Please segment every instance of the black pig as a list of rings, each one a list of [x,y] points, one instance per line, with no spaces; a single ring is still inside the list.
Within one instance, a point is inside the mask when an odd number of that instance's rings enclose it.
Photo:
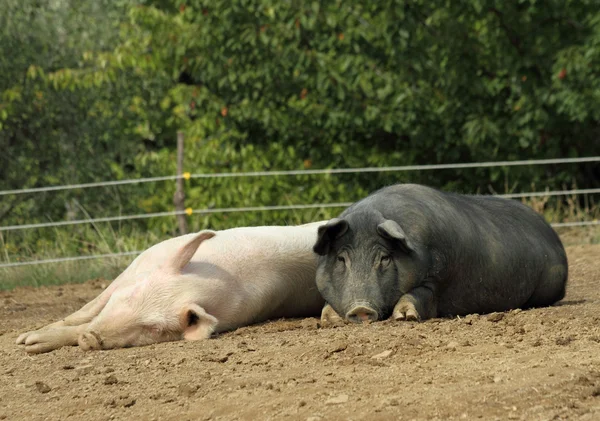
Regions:
[[[568,273],[567,257],[558,235],[542,217],[527,206],[512,200],[488,196],[471,196],[442,192],[422,185],[402,184],[384,188],[357,202],[319,229],[314,251],[318,254],[317,287],[327,302],[321,317],[325,321],[340,317],[355,322],[384,319],[392,316],[397,320],[422,320],[434,317],[490,312],[550,305],[564,297]]]

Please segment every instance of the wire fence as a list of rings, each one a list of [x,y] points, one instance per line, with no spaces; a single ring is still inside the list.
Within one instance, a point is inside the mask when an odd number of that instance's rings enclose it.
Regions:
[[[265,171],[230,173],[196,174],[186,173],[177,175],[76,184],[0,191],[0,195],[37,193],[119,185],[186,179],[246,177],[315,175],[429,170],[500,167],[596,162],[600,162],[600,157],[583,157],[579,158],[568,158],[533,160],[482,162],[378,167],[302,170]],[[173,211],[126,215],[76,220],[6,226],[0,227],[0,232],[9,231],[64,226],[91,223],[112,222],[182,215],[245,212],[257,212],[283,210],[294,210],[345,207],[350,206],[353,202],[342,202],[338,203],[322,203],[287,205],[238,207],[205,209],[196,209],[188,208],[182,211]],[[77,256],[0,264],[0,268],[5,268],[106,258],[117,258],[140,254],[142,251],[123,252],[94,255]],[[600,193],[600,188],[594,189],[580,189],[498,194],[493,196],[516,199],[517,198],[563,196]],[[569,227],[580,227],[600,225],[600,221],[559,222],[551,224],[554,228]]]
[[[328,203],[285,205],[263,206],[236,207],[205,209],[195,209],[189,208],[184,211],[172,211],[126,215],[75,220],[28,224],[5,226],[0,227],[0,232],[7,231],[44,228],[76,225],[90,223],[117,222],[129,220],[174,216],[185,214],[190,215],[195,214],[199,215],[221,213],[257,212],[268,211],[295,210],[346,207],[350,206],[353,202],[342,202],[338,203]],[[563,196],[600,193],[600,188],[594,189],[580,189],[549,191],[529,192],[493,195],[498,197],[513,198]]]
[[[142,254],[143,250],[141,251],[131,251],[116,253],[103,254],[95,255],[77,256],[30,261],[6,263],[0,264],[0,268],[7,268],[25,266],[46,264],[55,263],[59,263],[105,258],[116,258]],[[570,227],[600,226],[600,220],[594,220],[592,221],[566,222],[560,223],[554,223],[550,225],[555,228]]]
[[[0,191],[0,195],[11,195],[46,192],[76,189],[133,184],[162,181],[172,181],[180,178],[189,179],[199,179],[245,177],[286,176],[319,175],[327,175],[357,173],[392,172],[451,169],[480,168],[503,167],[538,165],[600,162],[600,156],[593,157],[565,158],[530,160],[499,161],[468,163],[456,163],[378,167],[349,168],[302,170],[284,170],[226,173],[203,173],[175,175],[155,177],[118,180],[99,182],[30,188]]]

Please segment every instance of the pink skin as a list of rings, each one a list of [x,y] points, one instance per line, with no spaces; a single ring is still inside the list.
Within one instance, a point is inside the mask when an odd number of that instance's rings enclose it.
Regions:
[[[98,297],[78,311],[63,320],[36,331],[26,333],[19,336],[16,343],[23,344],[28,353],[47,352],[67,345],[78,345],[84,350],[95,350],[147,345],[160,342],[179,340],[199,340],[209,338],[213,332],[220,332],[273,318],[315,316],[325,303],[315,284],[316,258],[312,250],[320,222],[301,226],[275,227],[245,227],[216,232],[208,231],[174,238],[155,245],[144,252]]]
[[[28,353],[39,353],[51,351],[62,346],[79,345],[83,350],[104,349],[146,345],[153,343],[183,339],[196,340],[210,337],[217,320],[192,301],[194,297],[180,293],[187,283],[189,276],[181,272],[203,241],[213,237],[216,233],[204,230],[181,248],[162,266],[150,272],[132,275],[136,266],[135,262],[122,274],[100,295],[77,312],[58,322],[49,325],[38,330],[24,333],[17,338],[17,344],[25,344],[25,348]]]

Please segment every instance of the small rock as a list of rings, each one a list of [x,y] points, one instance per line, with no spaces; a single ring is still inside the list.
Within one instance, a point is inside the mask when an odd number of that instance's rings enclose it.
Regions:
[[[83,365],[85,366],[80,366],[75,368],[75,371],[80,375],[85,375],[89,373],[93,370],[93,366],[91,365]]]
[[[495,313],[491,313],[491,314],[487,316],[487,320],[491,322],[498,322],[504,318],[504,313],[500,313],[496,312]]]
[[[562,337],[556,338],[555,342],[556,344],[561,346],[565,346],[569,344],[573,341],[573,337],[569,336],[567,337]]]
[[[106,385],[112,385],[118,383],[118,379],[113,375],[110,375],[105,378],[104,383]]]
[[[446,349],[451,350],[455,350],[459,347],[459,343],[455,341],[451,341],[446,345]]]
[[[392,356],[393,351],[390,349],[391,350],[386,350],[382,352],[371,357],[373,359],[383,359],[388,358],[391,354]]]
[[[303,320],[302,320],[300,324],[302,328],[310,330],[313,330],[318,329],[319,325],[319,320],[315,318],[307,318]]]
[[[250,345],[245,341],[240,341],[242,342],[238,343],[238,347],[242,349],[244,353],[245,352],[252,352],[256,351],[256,348]],[[283,346],[287,344],[287,341],[284,340],[280,345],[281,346]]]
[[[207,414],[203,417],[200,419],[203,421],[209,421],[213,419],[214,411],[213,409],[211,412]]]
[[[326,405],[333,405],[340,404],[348,402],[349,398],[349,396],[345,394],[341,394],[337,396],[327,399],[325,402]]]
[[[464,320],[463,318],[464,323],[468,325],[472,325],[474,321],[476,321],[479,317],[479,315],[475,314],[472,314],[465,316]]]
[[[68,365],[63,365],[62,368],[64,370],[71,370],[75,368],[73,365],[72,365],[66,364]]]
[[[348,344],[344,342],[338,342],[332,346],[328,351],[328,352],[333,353],[337,353],[343,351],[347,349]]]
[[[107,373],[111,373],[115,371],[114,368],[110,367],[107,367],[104,372]]]
[[[391,406],[397,406],[399,405],[399,401],[397,399],[393,398],[389,400],[388,404]]]
[[[128,408],[134,405],[135,405],[136,401],[134,398],[125,398],[121,403],[123,407]]]
[[[51,387],[49,386],[45,383],[40,381],[36,381],[35,384],[35,386],[38,391],[39,392],[43,394],[47,393],[51,391]]]
[[[600,386],[596,387],[592,390],[591,395],[592,397],[596,397],[600,396]]]
[[[178,389],[179,394],[182,396],[186,397],[190,397],[195,394],[198,389],[198,387],[196,386],[192,386],[188,384],[181,384]]]
[[[299,403],[299,407],[303,407],[307,405],[307,402],[303,400],[302,399]]]

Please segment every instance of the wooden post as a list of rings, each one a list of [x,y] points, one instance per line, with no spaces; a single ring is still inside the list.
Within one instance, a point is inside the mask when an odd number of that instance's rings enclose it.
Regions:
[[[185,207],[184,202],[185,198],[184,187],[183,170],[184,148],[184,136],[183,132],[179,131],[177,133],[177,171],[176,190],[173,201],[177,211],[185,212]],[[177,216],[179,230],[181,235],[187,234],[188,229],[187,224],[186,215],[182,213]]]

